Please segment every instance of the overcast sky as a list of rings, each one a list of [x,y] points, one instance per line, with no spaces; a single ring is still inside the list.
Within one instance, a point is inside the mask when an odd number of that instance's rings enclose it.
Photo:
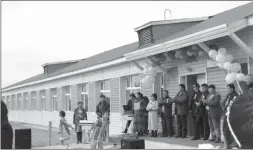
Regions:
[[[164,1],[160,2],[154,1],[144,1],[136,2],[132,1],[120,2],[106,2],[64,1],[57,1],[53,2],[47,1],[21,2],[15,1],[3,1],[2,6],[2,87],[6,86],[38,74],[43,72],[41,65],[48,62],[82,59],[90,56],[116,47],[134,42],[138,40],[134,28],[150,21],[160,20],[164,20],[164,10],[169,8],[172,12],[172,16],[167,15],[167,19],[172,19],[200,17],[213,15],[232,8],[248,3],[250,1],[208,1],[210,2],[202,1]]]

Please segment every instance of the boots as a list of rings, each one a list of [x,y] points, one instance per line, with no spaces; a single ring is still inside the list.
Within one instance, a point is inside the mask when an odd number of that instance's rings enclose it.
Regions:
[[[152,130],[151,133],[150,137],[154,137],[154,130]]]
[[[157,130],[155,130],[154,133],[154,137],[157,137]]]

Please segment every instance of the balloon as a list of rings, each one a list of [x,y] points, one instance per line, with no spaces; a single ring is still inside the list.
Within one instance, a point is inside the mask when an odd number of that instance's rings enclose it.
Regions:
[[[220,62],[224,63],[225,61],[225,56],[221,54],[219,54],[217,55],[215,60],[218,62]]]
[[[219,53],[215,50],[210,50],[208,54],[210,55],[208,56],[212,58],[215,59],[218,54]]]
[[[171,52],[167,52],[167,57],[168,55],[169,60],[174,60],[175,58],[175,52],[169,51]]]
[[[142,70],[143,74],[147,75],[148,71],[147,67],[146,69],[145,67],[143,71]]]
[[[186,52],[188,56],[192,56],[193,54],[192,50],[187,50],[187,52]]]
[[[238,63],[233,63],[231,68],[230,71],[233,72],[239,72],[241,69],[241,65]]]
[[[231,54],[229,54],[225,56],[226,63],[227,62],[232,62],[234,58],[233,57]]]
[[[145,84],[146,82],[146,78],[143,78],[141,81],[142,84]]]
[[[225,62],[224,65],[224,69],[229,70],[231,69],[232,65],[230,62]]]
[[[225,55],[227,54],[227,50],[225,48],[221,48],[218,50],[218,54]]]
[[[147,75],[156,76],[156,72],[157,73],[154,67],[149,67],[147,73]]]
[[[245,81],[246,80],[246,76],[242,73],[238,73],[236,77],[237,80],[240,81]]]
[[[218,63],[218,67],[222,69],[224,68],[224,63]]]
[[[231,72],[233,73],[228,74],[225,79],[227,83],[228,84],[229,84],[233,83],[236,79],[237,74],[235,72]]]

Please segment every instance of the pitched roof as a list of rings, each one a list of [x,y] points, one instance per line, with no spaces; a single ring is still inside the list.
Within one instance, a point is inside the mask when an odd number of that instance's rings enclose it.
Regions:
[[[129,53],[137,49],[139,44],[137,43],[139,42],[134,42],[136,43],[133,43],[116,48],[108,51],[103,52],[93,56],[89,57],[78,62],[74,64],[55,72],[48,74],[40,74],[22,81],[11,85],[3,88],[4,89],[10,88],[16,86],[26,83],[27,83],[44,79],[58,75],[65,73],[74,71],[85,68],[95,65],[100,64],[117,59],[124,57],[125,52],[126,53]]]
[[[215,15],[209,19],[201,22],[191,27],[187,28],[186,29],[171,36],[160,40],[155,43],[156,44],[149,45],[149,47],[153,45],[159,44],[164,42],[168,41],[182,37],[198,32],[217,26],[227,23],[232,23],[239,20],[249,16],[253,15],[253,2],[251,2],[244,5],[231,9]],[[141,49],[140,47],[139,49]]]

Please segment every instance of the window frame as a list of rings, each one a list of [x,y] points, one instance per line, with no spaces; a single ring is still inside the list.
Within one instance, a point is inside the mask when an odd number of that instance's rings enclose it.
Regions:
[[[58,111],[59,104],[58,106],[59,102],[58,97],[58,92],[57,88],[52,88],[50,89],[51,93],[50,91],[51,95],[50,93],[51,101],[53,102],[50,103],[51,107],[51,111],[56,112]],[[55,94],[54,92],[55,90]]]
[[[37,95],[36,96],[37,92],[38,91],[32,91],[31,94],[31,111],[36,111],[36,107]]]
[[[140,74],[134,74],[136,75],[132,75],[126,76],[125,85],[126,83],[125,96],[126,103],[128,100],[128,98],[131,93],[133,93],[134,90],[138,90],[140,93],[141,91],[141,76]],[[140,86],[138,87],[133,86],[132,77],[134,76],[138,76],[139,77],[139,81],[140,83],[139,84]],[[128,78],[130,82],[129,86],[130,85],[129,87],[128,85]],[[126,92],[130,91],[129,92],[129,93]]]
[[[111,87],[110,87],[110,79],[103,80],[100,82],[100,87],[101,87],[100,92],[102,94],[102,93],[110,93],[111,92],[110,89]],[[105,83],[107,81],[109,82],[109,89],[108,90],[105,90]],[[102,85],[104,85],[102,86]],[[103,88],[102,88],[103,87]]]
[[[79,85],[80,89],[80,94],[81,98],[80,96],[80,101],[83,103],[84,107],[86,110],[87,112],[89,108],[88,106],[89,104],[89,89],[88,91],[89,86],[88,83],[84,83]],[[86,104],[86,94],[87,96],[87,107]],[[84,88],[82,87],[85,87],[85,91],[83,90]],[[83,96],[84,99],[82,99]]]
[[[65,109],[64,107],[65,111],[71,111],[71,86],[69,85],[70,86],[65,86],[64,89],[64,103],[65,103],[64,105]]]
[[[18,95],[17,93],[17,104],[16,108],[17,110],[21,110],[21,107],[22,95],[20,92]]]
[[[11,95],[11,110],[16,110],[16,96],[15,95]]]
[[[28,92],[24,92],[26,93],[23,93],[23,110],[28,110]]]
[[[45,111],[46,109],[46,90],[41,90],[39,91],[40,105],[40,109],[41,111]],[[42,94],[43,94],[43,95],[42,96]]]

